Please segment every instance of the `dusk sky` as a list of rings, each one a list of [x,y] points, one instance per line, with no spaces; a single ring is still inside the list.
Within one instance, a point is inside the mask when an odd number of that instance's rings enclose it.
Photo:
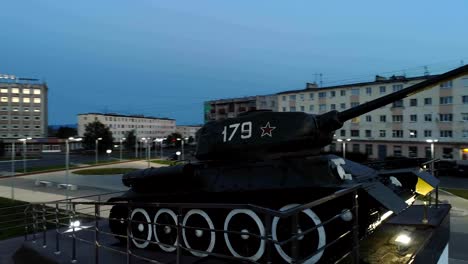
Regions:
[[[323,73],[323,86],[371,80],[377,74],[388,75],[405,73],[410,76],[423,75],[423,66],[427,65],[430,73],[439,73],[468,62],[468,1],[351,1],[256,1],[248,0],[222,1],[90,0],[74,1],[52,0],[2,0],[0,15],[0,73],[44,79],[49,87],[49,124],[72,124],[77,122],[77,113],[107,112],[175,118],[178,124],[199,124],[203,122],[203,101],[221,98],[273,93],[304,88],[306,82],[314,82],[316,73]]]

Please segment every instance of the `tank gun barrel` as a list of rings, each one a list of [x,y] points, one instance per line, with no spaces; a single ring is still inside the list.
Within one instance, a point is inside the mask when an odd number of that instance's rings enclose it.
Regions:
[[[429,79],[401,90],[379,98],[360,105],[344,111],[336,113],[338,120],[342,123],[346,121],[364,114],[371,111],[407,97],[411,95],[422,91],[430,88],[442,82],[450,80],[461,76],[468,73],[468,65],[460,67]]]

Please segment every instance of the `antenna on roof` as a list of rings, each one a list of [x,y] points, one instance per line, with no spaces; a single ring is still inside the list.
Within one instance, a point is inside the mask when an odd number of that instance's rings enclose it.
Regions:
[[[429,76],[430,74],[428,68],[428,66],[424,66],[424,76]]]
[[[320,88],[324,87],[323,86],[323,79],[322,81],[323,74],[321,73],[319,74],[320,80]]]

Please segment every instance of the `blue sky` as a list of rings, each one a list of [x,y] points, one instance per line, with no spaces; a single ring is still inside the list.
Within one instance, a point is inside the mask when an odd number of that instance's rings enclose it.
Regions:
[[[423,73],[422,66],[427,65],[432,74],[459,66],[462,60],[468,63],[468,2],[460,0],[447,3],[443,1],[296,1],[222,1],[90,0],[74,1],[48,0],[2,0],[0,15],[0,73],[45,79],[49,86],[49,124],[63,124],[76,123],[76,114],[90,112],[115,112],[125,114],[139,114],[175,118],[178,124],[195,124],[203,122],[203,101],[220,98],[272,93],[303,88],[306,82],[314,82],[316,73],[322,73],[324,85],[371,80],[375,74],[398,74],[419,75]]]

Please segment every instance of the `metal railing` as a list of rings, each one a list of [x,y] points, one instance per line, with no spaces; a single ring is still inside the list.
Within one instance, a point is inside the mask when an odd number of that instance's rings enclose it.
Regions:
[[[151,254],[147,254],[148,250],[143,250],[135,247],[135,243],[144,243],[173,249],[172,258],[177,263],[185,263],[184,259],[188,256],[203,257],[230,260],[240,260],[252,263],[276,263],[280,249],[287,256],[283,262],[290,263],[301,263],[313,257],[323,258],[328,249],[333,248],[333,262],[338,263],[343,261],[359,263],[358,189],[360,184],[334,193],[320,199],[284,210],[274,210],[250,204],[175,203],[101,202],[101,194],[97,202],[83,201],[91,196],[53,202],[32,204],[24,206],[24,240],[41,241],[44,248],[53,243],[55,254],[61,254],[64,245],[70,246],[72,263],[78,260],[78,249],[77,242],[81,242],[90,246],[94,247],[94,263],[99,264],[103,251],[116,253],[126,257],[126,263],[130,263],[134,260],[140,260],[152,263],[162,263],[158,258],[158,253],[150,248]],[[183,220],[191,209],[215,211],[224,210],[244,210],[260,216],[263,232],[252,232],[244,230],[225,230],[219,227],[205,227],[185,225]],[[203,250],[192,247],[185,240],[185,232],[193,230],[224,237],[229,241],[229,236],[246,237],[258,240],[264,248],[259,257],[235,255],[224,246]],[[324,206],[329,202],[348,195],[352,200],[352,207],[347,210],[332,214],[328,219],[323,219],[309,228],[302,231],[299,223],[300,214],[318,206]],[[326,243],[316,242],[318,248],[313,252],[301,252],[301,241],[308,235],[318,237],[325,228],[334,229],[329,225],[341,218],[345,214],[352,214],[352,220],[349,224],[349,229],[338,235]],[[162,208],[170,208],[175,212],[177,221],[173,224],[161,223],[132,219],[132,213],[137,207],[155,211]],[[132,234],[137,230],[132,229],[135,225],[151,227],[146,232],[153,232],[153,228],[161,226],[177,231],[174,245],[151,239],[141,238]],[[279,229],[278,220],[287,218],[291,221],[290,230],[290,236],[285,239],[274,238],[275,231],[273,221]],[[107,216],[113,206],[120,206],[126,208],[127,214],[124,219]],[[107,221],[116,221],[125,226],[125,232],[120,234],[107,230]],[[115,238],[125,241],[121,246],[115,246]],[[346,244],[347,250],[338,250],[336,250]],[[77,220],[86,224],[85,229]],[[288,249],[290,253],[285,253]]]

